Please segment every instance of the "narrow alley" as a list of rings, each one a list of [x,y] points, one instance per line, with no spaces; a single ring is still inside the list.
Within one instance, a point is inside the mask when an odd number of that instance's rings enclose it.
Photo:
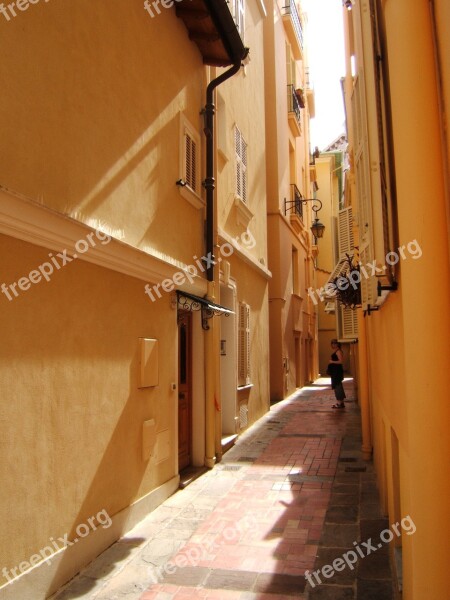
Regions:
[[[372,464],[361,460],[360,411],[354,400],[352,380],[346,379],[347,401],[345,410],[331,410],[334,396],[325,379],[320,380],[273,406],[271,410],[243,435],[218,465],[169,498],[136,527],[107,550],[55,595],[52,600],[92,599],[97,600],[178,600],[192,598],[231,600],[281,600],[291,598],[347,600],[389,600],[395,598],[389,563],[388,542],[394,538],[387,519],[381,518]],[[403,519],[401,526],[408,535],[412,524]]]

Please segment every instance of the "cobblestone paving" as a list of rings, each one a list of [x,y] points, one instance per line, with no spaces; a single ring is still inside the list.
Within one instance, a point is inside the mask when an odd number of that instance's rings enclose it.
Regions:
[[[360,459],[360,429],[358,408],[351,399],[351,382],[345,383],[350,399],[345,410],[332,410],[333,395],[330,389],[320,381],[277,405],[256,424],[241,436],[235,446],[225,454],[221,463],[167,500],[135,528],[100,556],[67,586],[54,596],[54,600],[89,598],[96,600],[179,600],[196,598],[226,600],[285,600],[294,598],[317,600],[393,600],[387,545],[377,553],[360,560],[354,569],[347,569],[312,585],[307,583],[305,572],[319,569],[355,546],[354,542],[367,539],[369,531],[382,531],[388,523],[380,517],[372,465]]]

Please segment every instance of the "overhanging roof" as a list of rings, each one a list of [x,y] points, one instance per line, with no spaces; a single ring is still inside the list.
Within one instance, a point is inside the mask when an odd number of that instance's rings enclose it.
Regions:
[[[204,64],[223,67],[232,65],[245,58],[248,52],[244,45],[230,10],[227,0],[190,0],[175,4],[177,16],[182,19],[188,31],[190,39],[195,42],[203,58]]]

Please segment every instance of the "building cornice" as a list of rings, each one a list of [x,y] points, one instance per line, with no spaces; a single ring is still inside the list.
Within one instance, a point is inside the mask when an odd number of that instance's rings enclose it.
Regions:
[[[17,193],[0,186],[0,233],[48,249],[61,252],[66,250],[68,255],[72,254],[76,243],[80,240],[85,240],[90,233],[95,232],[95,228],[46,207]],[[79,259],[148,282],[157,283],[167,279],[172,279],[175,273],[186,271],[185,265],[169,257],[162,258],[132,246],[113,237],[107,228],[97,227],[98,230],[111,237],[111,241],[106,244],[98,243],[83,254],[78,256]],[[179,288],[201,295],[206,294],[207,285],[205,279],[189,274],[189,281],[193,282]]]

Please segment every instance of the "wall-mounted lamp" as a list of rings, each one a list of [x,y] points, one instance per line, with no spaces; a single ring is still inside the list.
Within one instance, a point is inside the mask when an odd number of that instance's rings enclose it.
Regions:
[[[317,217],[316,217],[311,227],[311,230],[315,238],[322,238],[324,233],[325,227],[320,221]]]
[[[314,198],[310,199],[301,199],[302,205],[303,203],[312,202],[317,203],[316,205],[312,204],[311,209],[315,214],[315,220],[310,228],[315,238],[322,238],[325,230],[325,224],[321,223],[317,216],[318,211],[320,211],[322,207],[322,202],[319,200]]]
[[[302,211],[301,206],[306,203],[311,202],[315,203],[311,208],[316,215],[314,222],[310,228],[315,238],[322,238],[324,233],[325,227],[320,221],[317,216],[318,211],[320,211],[322,207],[322,203],[319,199],[313,198],[303,198],[298,190],[296,195],[295,193],[295,198],[292,200],[284,200],[285,206],[285,214],[287,215],[288,211],[295,211],[295,214],[302,215]],[[293,187],[296,189],[296,186]]]

